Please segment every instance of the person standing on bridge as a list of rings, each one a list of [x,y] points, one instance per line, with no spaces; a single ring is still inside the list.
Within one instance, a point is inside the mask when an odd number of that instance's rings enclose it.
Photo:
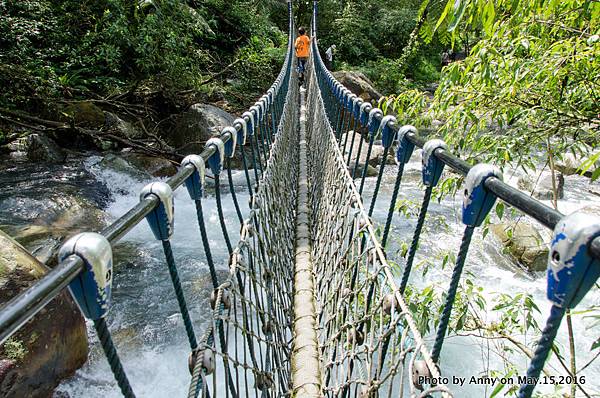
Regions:
[[[336,48],[336,45],[334,44],[327,49],[325,53],[327,62],[327,68],[331,71],[333,71],[334,66],[333,63],[333,59]]]
[[[300,85],[302,85],[304,80],[304,74],[306,67],[306,63],[310,54],[310,38],[306,34],[306,29],[303,27],[299,27],[299,35],[295,42],[295,49],[296,55],[298,62],[298,68],[297,68],[299,75]]]

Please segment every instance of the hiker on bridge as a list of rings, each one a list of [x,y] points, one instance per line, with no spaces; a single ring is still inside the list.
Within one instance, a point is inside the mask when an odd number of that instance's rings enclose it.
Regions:
[[[330,71],[333,71],[333,59],[336,48],[336,46],[337,45],[333,44],[326,50],[325,55],[326,55],[327,67]]]
[[[300,85],[302,85],[304,80],[304,74],[306,67],[306,63],[310,54],[310,38],[306,34],[306,30],[304,27],[300,27],[298,32],[299,34],[295,42],[295,53],[298,60],[298,68],[297,68],[299,75]]]

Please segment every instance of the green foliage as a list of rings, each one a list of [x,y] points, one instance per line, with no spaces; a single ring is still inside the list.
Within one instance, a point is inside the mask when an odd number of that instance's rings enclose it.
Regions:
[[[442,120],[440,132],[457,153],[468,160],[517,165],[527,170],[536,168],[536,160],[531,156],[532,152],[545,151],[555,161],[568,152],[584,157],[600,144],[599,84],[600,76],[600,5],[586,0],[552,1],[472,0],[456,1],[452,0],[441,3],[431,2],[428,22],[421,31],[427,40],[437,32],[440,39],[452,43],[478,40],[465,60],[451,64],[443,70],[439,86],[432,101],[419,98],[415,92],[403,90],[383,100],[387,110],[398,113],[403,121],[422,127],[428,127],[433,120]],[[592,159],[581,165],[581,169],[593,171]]]
[[[285,46],[281,39],[281,32],[269,18],[272,13],[279,24],[285,4],[275,1],[250,4],[240,1],[209,0],[204,2],[184,2],[180,0],[149,0],[138,2],[122,0],[98,0],[83,2],[68,0],[57,2],[46,0],[25,0],[17,2],[0,2],[0,46],[3,50],[0,54],[0,66],[3,70],[1,82],[16,80],[16,85],[6,85],[10,91],[2,96],[3,105],[26,106],[31,98],[71,95],[91,90],[104,94],[142,83],[170,90],[198,89],[207,76],[217,73],[233,62],[238,54],[243,57],[250,52],[266,52],[270,60],[276,56],[281,64],[282,52],[272,50],[276,46]],[[260,78],[274,79],[273,69],[269,66]],[[266,48],[256,50],[257,44]]]
[[[405,52],[420,16],[421,0],[412,0],[400,2],[388,2],[380,0],[370,2],[328,0],[319,2],[319,47],[323,51],[332,44],[336,44],[336,61],[338,65],[346,64],[345,69],[359,68],[374,82],[376,87],[386,93],[398,92],[408,85],[428,83],[438,78],[440,48],[434,34],[428,49],[415,47],[407,59],[410,67],[404,69],[398,61]]]
[[[438,25],[448,23],[449,30],[464,21],[465,29],[481,29],[484,38],[476,44],[468,58],[463,62],[454,63],[445,70],[431,112],[437,117],[445,120],[442,130],[447,140],[466,156],[502,164],[515,161],[531,168],[530,155],[533,150],[551,146],[554,155],[567,151],[582,152],[586,143],[597,144],[598,129],[599,120],[598,85],[600,74],[600,45],[597,33],[600,20],[596,8],[583,0],[545,2],[543,8],[538,0],[520,1],[478,1],[457,2],[462,6],[449,8],[449,13],[440,17]]]
[[[276,75],[281,67],[281,62],[285,57],[286,50],[287,36],[280,34],[275,41],[269,40],[265,42],[264,38],[256,36],[252,36],[248,44],[239,51],[237,57],[241,62],[236,69],[236,76],[240,78],[240,84],[235,86],[234,89],[240,89],[244,91],[258,92],[265,91],[272,83],[272,76]]]
[[[27,354],[27,350],[24,345],[23,341],[10,337],[3,344],[2,350],[4,351],[4,355],[10,360],[19,361],[23,359]]]

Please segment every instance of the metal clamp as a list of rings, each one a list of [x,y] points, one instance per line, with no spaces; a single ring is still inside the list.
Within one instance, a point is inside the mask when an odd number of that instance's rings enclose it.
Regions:
[[[383,113],[380,109],[376,108],[373,108],[369,113],[367,127],[368,125],[370,135],[372,135],[376,134],[379,130],[381,123],[381,118],[383,117]]]
[[[205,181],[205,164],[204,160],[201,156],[197,155],[188,155],[182,160],[181,166],[184,167],[190,164],[194,166],[195,170],[190,177],[186,178],[185,184],[191,199],[194,200],[199,200],[203,197]]]
[[[360,123],[365,127],[367,126],[369,114],[370,110],[372,109],[372,105],[368,102],[362,102],[361,106],[360,104],[359,117]]]
[[[229,126],[224,128],[221,132],[221,136],[224,138],[225,133],[230,135],[230,139],[224,143],[225,154],[230,158],[234,157],[237,143],[237,131],[233,126]]]
[[[476,227],[480,226],[492,208],[497,199],[496,195],[485,188],[484,183],[488,178],[493,177],[503,180],[503,176],[499,168],[495,166],[487,164],[477,164],[470,169],[465,179],[465,186],[462,209],[462,221],[465,225]]]
[[[213,137],[207,141],[205,147],[210,147],[211,145],[216,147],[216,152],[208,158],[208,164],[213,174],[216,175],[220,174],[223,168],[224,157],[225,153],[225,146],[222,140],[217,137]]]
[[[248,111],[247,111],[242,114],[242,118],[244,118],[248,117],[248,120],[247,131],[250,136],[254,135],[254,129],[256,124],[254,118],[254,114]]]
[[[353,110],[354,118],[357,120],[361,119],[360,118],[361,104],[362,105],[364,101],[359,97],[355,97],[353,100]]]
[[[565,217],[556,225],[551,243],[551,249],[549,255],[547,274],[547,298],[556,306],[560,308],[574,308],[597,281],[600,275],[600,261],[591,256],[589,245],[594,239],[600,237],[600,217],[580,212],[576,212]]]
[[[236,124],[240,124],[240,129],[237,133],[237,140],[240,144],[240,146],[242,146],[246,145],[247,131],[247,123],[245,119],[243,118],[238,118],[234,120],[233,125],[236,126]]]
[[[151,195],[156,196],[159,200],[158,206],[147,215],[146,218],[156,239],[159,240],[168,240],[174,231],[174,209],[173,192],[170,186],[163,182],[154,182],[145,186],[140,193],[140,201]]]
[[[106,316],[110,307],[111,296],[113,259],[111,245],[105,237],[97,233],[85,232],[76,235],[67,240],[60,248],[58,256],[59,263],[72,255],[80,257],[86,268],[68,285],[71,293],[85,317],[93,320],[97,320]]]
[[[258,104],[259,103],[255,103],[254,105],[249,108],[251,113],[252,112],[255,116],[255,120],[257,125],[262,119],[262,116],[261,109]]]
[[[410,125],[405,125],[399,129],[398,134],[398,146],[396,152],[396,164],[404,164],[408,163],[413,153],[415,146],[408,138],[408,134],[417,134],[417,130],[414,126]]]
[[[441,160],[434,156],[434,152],[438,149],[447,149],[447,144],[443,141],[436,138],[425,143],[423,147],[422,162],[423,169],[422,170],[423,184],[427,186],[436,186],[439,181],[445,165]]]
[[[266,113],[268,109],[268,105],[267,102],[266,97],[267,96],[263,95],[260,100],[256,103],[259,107],[261,111],[261,121],[265,116],[266,118]]]
[[[395,117],[391,115],[383,117],[380,123],[379,127],[381,131],[382,137],[382,147],[388,148],[392,145],[394,138],[395,133],[390,125],[390,121],[396,123],[397,121]]]
[[[352,93],[348,90],[346,90],[346,94],[347,94],[345,105],[346,109],[350,112],[352,112],[354,108],[354,103],[357,97],[356,95]]]

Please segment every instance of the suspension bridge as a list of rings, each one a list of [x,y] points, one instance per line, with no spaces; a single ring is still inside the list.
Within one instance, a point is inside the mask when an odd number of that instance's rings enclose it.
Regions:
[[[423,140],[413,126],[399,126],[395,118],[357,97],[335,80],[321,59],[317,43],[317,6],[315,1],[312,25],[312,49],[303,86],[299,85],[293,51],[295,33],[290,2],[288,52],[278,78],[264,96],[220,135],[208,141],[202,153],[185,157],[178,172],[165,182],[152,182],[141,191],[139,203],[103,231],[78,234],[66,241],[59,252],[59,265],[0,310],[0,338],[2,343],[68,286],[84,316],[92,322],[123,397],[135,397],[105,318],[111,306],[112,268],[112,245],[146,219],[156,239],[161,243],[190,346],[189,364],[190,380],[188,397],[413,397],[456,396],[439,370],[440,357],[471,240],[498,199],[554,231],[547,271],[547,296],[552,304],[548,319],[517,394],[521,398],[531,397],[566,311],[576,306],[600,276],[600,219],[577,213],[565,216],[504,183],[499,168],[485,164],[470,165],[451,154],[443,140]],[[464,231],[446,294],[433,344],[428,344],[418,330],[405,295],[433,191],[446,167],[465,176],[462,210]],[[173,191],[184,185],[197,209],[197,222],[209,268],[212,286],[210,327],[199,331],[188,311],[186,293],[182,287],[170,241],[174,229]],[[422,148],[422,178],[425,192],[400,279],[393,274],[385,254],[396,202],[401,187],[404,167],[416,148]],[[230,193],[240,225],[240,240],[234,245],[224,220],[219,178],[225,172],[231,185],[229,161],[240,150],[247,188],[251,195],[247,219],[233,188]],[[207,168],[214,174],[219,223],[230,256],[228,277],[219,278],[213,261],[202,206]],[[367,144],[367,164],[378,137],[384,153],[369,204],[363,203],[367,167],[358,174],[358,154]],[[377,202],[388,155],[396,156],[396,176],[390,203]],[[380,234],[370,218],[378,205],[390,210]],[[251,169],[258,184],[251,184]],[[251,148],[249,157],[242,148]]]

